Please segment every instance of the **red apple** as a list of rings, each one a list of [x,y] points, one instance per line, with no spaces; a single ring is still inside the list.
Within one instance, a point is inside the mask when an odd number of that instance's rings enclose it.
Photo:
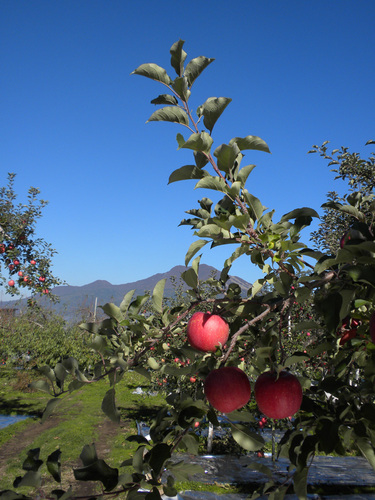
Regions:
[[[369,323],[369,331],[372,342],[375,343],[375,312],[374,312],[371,317]]]
[[[192,376],[190,378],[190,382],[193,383],[197,382],[196,381],[196,377]]]
[[[14,280],[10,280],[8,283],[8,284],[10,287],[14,287],[15,283]]]
[[[37,264],[36,263],[36,261],[34,260],[30,260],[30,264],[33,265]]]
[[[215,352],[217,347],[223,346],[227,340],[229,335],[229,326],[227,322],[218,315],[212,314],[209,312],[195,312],[189,321],[187,327],[187,337],[189,342],[192,347],[200,351],[207,352]]]
[[[44,282],[45,281],[45,277],[44,276],[40,276],[39,278],[39,282]]]
[[[214,408],[223,413],[229,413],[242,407],[248,403],[251,393],[251,389],[249,380],[246,374],[241,369],[231,366],[229,367],[224,367],[211,371],[205,380],[204,385],[204,391],[207,399]]]
[[[268,418],[281,419],[294,415],[300,408],[302,401],[302,388],[299,381],[294,375],[287,371],[281,371],[278,376],[277,373],[272,371],[268,371],[261,374],[256,381],[254,389],[256,402],[261,413],[265,414]]]
[[[19,271],[18,274],[18,276],[22,277],[23,276],[23,272],[21,271]]]
[[[29,279],[28,276],[25,276],[23,279],[24,282],[28,282]]]
[[[13,262],[15,266],[18,266],[20,263],[21,262],[17,259],[13,259],[15,260]]]

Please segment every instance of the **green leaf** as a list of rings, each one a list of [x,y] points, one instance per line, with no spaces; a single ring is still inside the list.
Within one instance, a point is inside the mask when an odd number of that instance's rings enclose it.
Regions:
[[[367,460],[373,469],[375,470],[375,455],[373,446],[372,446],[367,438],[363,437],[359,437],[357,436],[354,440],[354,442],[357,446],[363,455]]]
[[[265,141],[260,138],[260,137],[249,135],[243,138],[237,137],[230,140],[229,145],[236,143],[241,151],[246,150],[257,150],[266,152],[270,153],[269,148]]]
[[[159,443],[151,449],[148,453],[145,458],[154,472],[157,477],[164,466],[165,461],[171,458],[171,448],[169,444],[163,443]]]
[[[366,218],[365,214],[354,207],[350,205],[342,205],[341,203],[335,202],[331,202],[323,203],[322,208],[329,208],[340,211],[340,212],[348,214],[365,223],[366,219]]]
[[[198,285],[198,279],[199,265],[201,257],[199,256],[193,260],[191,268],[181,274],[181,277],[190,288],[196,289]]]
[[[287,213],[288,214],[284,214],[280,220],[280,222],[283,222],[300,217],[312,217],[319,218],[318,214],[315,210],[308,207],[302,207],[304,208],[299,208]]]
[[[194,82],[207,66],[215,60],[212,58],[208,58],[203,56],[199,56],[199,57],[192,59],[187,65],[184,73],[188,81],[190,88]]]
[[[166,278],[165,278],[161,280],[155,285],[155,286],[153,290],[152,297],[152,301],[153,307],[156,312],[162,313],[163,307],[162,305],[163,303],[164,290],[166,282]]]
[[[186,77],[177,77],[172,84],[173,89],[180,98],[182,100],[187,102],[189,98],[191,93],[188,87],[188,83]]]
[[[93,444],[84,446],[80,455],[80,458],[84,466],[87,466],[92,464],[98,460],[98,459],[94,442]]]
[[[96,351],[102,354],[104,354],[107,348],[107,343],[105,339],[101,336],[100,335],[96,335],[93,340],[91,344],[91,347]]]
[[[205,102],[205,103],[198,108],[197,113],[199,117],[203,115],[203,122],[206,128],[212,133],[213,128],[216,122],[232,99],[224,97],[209,97]]]
[[[81,481],[101,481],[104,486],[106,491],[109,491],[116,487],[118,483],[118,469],[112,468],[103,460],[100,459],[91,464],[81,468],[73,469],[74,476],[76,480]]]
[[[264,447],[265,443],[263,437],[251,431],[243,425],[239,424],[230,424],[232,435],[235,440],[240,446],[248,451],[256,451]]]
[[[102,411],[113,421],[117,423],[121,422],[120,421],[120,413],[117,408],[116,406],[115,393],[115,389],[111,387],[106,393],[103,399],[101,406]]]
[[[184,180],[197,179],[201,179],[204,177],[209,175],[208,172],[199,168],[194,165],[186,165],[172,172],[169,178],[168,184],[178,181]]]
[[[167,106],[157,110],[150,116],[146,123],[153,121],[163,121],[176,123],[187,126],[189,125],[189,118],[186,112],[180,108],[176,107]]]
[[[185,42],[184,40],[179,39],[178,41],[173,44],[170,50],[171,58],[171,65],[175,70],[178,76],[182,76],[183,72],[184,62],[187,56],[187,53],[183,50],[183,46]]]
[[[37,380],[39,381],[35,381],[31,382],[30,387],[33,389],[48,393],[48,394],[52,394],[50,383],[49,385],[48,382],[44,380]]]
[[[213,143],[213,138],[206,132],[204,131],[200,133],[193,133],[184,144],[179,147],[181,148],[190,149],[196,151],[203,152],[201,153],[209,154],[211,147]]]
[[[41,373],[47,377],[51,382],[54,382],[56,379],[54,371],[47,365],[45,365],[39,369],[40,373]]]
[[[237,175],[237,180],[241,182],[242,187],[244,187],[246,183],[247,179],[249,175],[255,167],[254,163],[241,168]]]
[[[107,303],[103,306],[101,306],[101,308],[105,314],[114,319],[118,322],[121,322],[124,318],[124,317],[119,307],[112,303]]]
[[[195,241],[190,245],[190,246],[186,254],[185,259],[185,266],[189,266],[188,265],[191,259],[199,250],[205,246],[208,242],[207,240],[200,239]]]
[[[130,74],[133,74],[143,76],[158,81],[167,85],[171,84],[171,79],[168,75],[165,69],[153,63],[146,63],[141,65],[137,68]]]
[[[196,272],[191,268],[186,271],[184,271],[181,275],[181,277],[190,288],[196,289],[198,285],[198,276]]]
[[[138,366],[134,368],[134,371],[138,373],[143,376],[149,380],[151,380],[151,375],[147,369],[141,366]]]
[[[293,477],[294,491],[297,496],[299,500],[307,500],[307,478],[309,470],[308,466],[303,468],[296,471]]]
[[[227,173],[229,173],[233,169],[234,163],[240,153],[239,147],[235,144],[230,145],[222,144],[216,148],[213,154],[217,159],[217,165],[219,169]]]
[[[79,366],[78,361],[74,358],[72,357],[70,357],[63,360],[62,363],[64,367],[70,374],[75,375],[77,371],[78,369],[79,371]]]
[[[266,207],[263,206],[259,199],[250,193],[245,189],[243,189],[243,195],[251,211],[249,216],[258,220],[261,218],[264,211]]]
[[[38,471],[43,463],[43,461],[39,459],[40,449],[41,448],[35,448],[27,451],[27,457],[23,463],[22,468],[23,470],[28,471]]]
[[[161,94],[156,98],[152,100],[151,99],[151,104],[160,105],[171,105],[175,106],[178,105],[178,101],[175,96],[167,94]]]
[[[126,313],[127,312],[132,299],[135,292],[135,289],[133,289],[126,293],[120,305],[120,309],[122,313]]]
[[[42,483],[41,474],[39,471],[29,471],[22,477],[20,476],[16,478],[13,484],[13,487],[17,488],[21,487],[25,487],[25,486],[37,488],[41,486]]]
[[[55,481],[59,483],[61,482],[61,460],[60,462],[61,451],[58,449],[53,452],[48,456],[46,464],[47,466],[48,472],[51,474]]]
[[[218,191],[225,193],[228,191],[228,187],[223,178],[219,177],[214,177],[210,175],[199,180],[195,186],[195,189],[200,188],[210,189]]]
[[[63,363],[57,363],[54,368],[55,375],[58,380],[62,382],[63,381],[64,381],[68,372],[66,370],[62,364]]]
[[[49,416],[50,416],[55,408],[61,401],[59,398],[56,398],[49,400],[43,413],[42,420],[41,418],[41,423],[44,423]]]
[[[198,168],[202,169],[208,162],[209,161],[207,155],[199,151],[194,151],[194,159],[196,164]]]

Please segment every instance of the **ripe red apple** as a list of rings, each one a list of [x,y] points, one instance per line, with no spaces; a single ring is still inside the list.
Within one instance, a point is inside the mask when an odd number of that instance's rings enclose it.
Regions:
[[[40,276],[39,278],[39,282],[44,282],[45,281],[45,277],[44,276]]]
[[[212,314],[209,312],[195,312],[189,321],[187,327],[187,337],[189,342],[192,347],[200,351],[207,352],[215,352],[217,347],[223,346],[227,341],[229,334],[229,325],[223,318],[218,315]]]
[[[272,371],[268,371],[261,374],[256,381],[254,389],[256,402],[261,413],[265,414],[268,418],[281,419],[294,415],[300,408],[302,401],[302,388],[299,381],[294,375],[287,371],[281,371],[278,376],[276,372]]]
[[[33,265],[37,264],[36,263],[36,261],[34,260],[30,260],[30,264]]]
[[[190,378],[190,382],[193,383],[197,382],[196,381],[196,377],[192,376]]]
[[[21,271],[19,271],[18,274],[18,276],[22,277],[23,276],[23,272]]]
[[[23,279],[24,282],[28,282],[29,279],[28,276],[25,276]]]
[[[369,331],[372,342],[375,343],[375,312],[374,312],[371,317],[369,323]]]
[[[20,262],[18,259],[14,259],[13,262],[15,266],[17,266],[21,263]]]
[[[14,280],[10,280],[8,283],[8,284],[10,287],[14,287],[15,283]]]
[[[207,399],[214,408],[223,413],[229,413],[242,407],[248,403],[251,393],[251,389],[249,380],[245,372],[236,367],[231,366],[229,367],[224,367],[211,371],[205,380],[204,385],[204,391]]]

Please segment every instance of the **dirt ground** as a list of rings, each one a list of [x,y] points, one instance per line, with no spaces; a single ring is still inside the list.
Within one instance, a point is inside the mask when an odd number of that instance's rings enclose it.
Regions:
[[[28,426],[26,430],[18,433],[0,448],[0,478],[4,478],[6,473],[7,463],[9,460],[16,459],[23,451],[28,450],[31,444],[39,434],[48,429],[55,427],[60,421],[59,417],[51,416],[47,421],[42,424],[38,420]],[[72,469],[83,465],[78,457],[76,463],[63,465],[62,476],[62,483],[59,485],[51,479],[51,488],[46,488],[47,493],[52,489],[59,488],[67,490],[71,484],[75,495],[81,498],[89,498],[94,494],[99,492],[98,487],[98,483],[92,482],[81,482],[75,481]],[[121,432],[121,427],[117,424],[105,418],[98,427],[99,438],[95,443],[96,450],[99,457],[105,460],[110,452],[110,444],[119,432]]]

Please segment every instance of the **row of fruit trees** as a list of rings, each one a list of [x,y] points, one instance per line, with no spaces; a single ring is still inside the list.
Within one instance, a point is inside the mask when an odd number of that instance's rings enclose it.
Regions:
[[[142,64],[132,74],[150,78],[166,90],[150,102],[158,106],[148,121],[174,122],[185,134],[177,133],[178,149],[191,149],[193,162],[172,172],[168,182],[191,180],[213,198],[203,197],[180,224],[192,227],[195,238],[185,256],[186,271],[181,276],[188,287],[187,298],[171,306],[163,296],[165,280],[160,281],[151,293],[139,297],[130,291],[119,305],[107,304],[102,307],[107,318],[98,323],[85,323],[80,327],[92,335],[92,348],[100,355],[100,361],[90,370],[84,370],[74,357],[66,357],[53,366],[41,369],[47,379],[34,383],[34,387],[54,394],[44,413],[43,421],[59,409],[59,402],[70,392],[102,378],[108,379],[109,386],[101,407],[109,418],[118,423],[120,416],[116,400],[116,388],[127,370],[135,370],[166,389],[166,404],[150,427],[150,441],[140,436],[134,438],[140,444],[133,458],[114,469],[98,457],[94,445],[87,445],[80,455],[84,466],[74,470],[76,480],[101,480],[106,496],[122,493],[129,499],[160,499],[162,493],[176,495],[175,480],[186,477],[195,470],[184,462],[173,460],[175,452],[197,453],[199,444],[196,428],[208,424],[219,426],[218,417],[224,415],[234,440],[249,453],[261,450],[266,443],[257,429],[269,422],[285,431],[277,449],[278,456],[288,458],[291,467],[283,482],[275,483],[271,480],[254,494],[283,498],[287,492],[294,491],[301,499],[306,498],[308,470],[316,454],[363,454],[375,470],[375,416],[374,393],[375,371],[375,249],[373,222],[375,213],[373,189],[374,158],[364,161],[344,148],[328,153],[327,143],[313,149],[335,166],[339,178],[352,180],[350,193],[343,198],[331,192],[325,205],[320,230],[314,235],[319,251],[300,241],[300,232],[320,216],[313,208],[295,208],[274,222],[274,211],[266,209],[258,198],[247,190],[246,183],[255,165],[243,164],[244,150],[270,152],[267,143],[257,136],[235,137],[213,149],[213,128],[232,99],[224,97],[210,97],[193,112],[189,102],[194,82],[214,60],[203,56],[193,58],[187,63],[183,40],[178,40],[170,49],[173,78],[158,64]],[[202,288],[199,278],[200,251],[224,244],[229,251],[219,278],[211,278]],[[231,264],[240,257],[263,272],[244,297],[239,285],[227,283]],[[37,455],[29,454],[25,476],[17,478],[15,486],[30,485],[41,489],[39,450]],[[52,477],[60,481],[61,456],[57,452],[47,458]],[[28,265],[27,272],[38,283],[28,255],[24,253]],[[54,498],[72,498],[73,493],[59,491]],[[18,258],[17,247],[9,251],[8,261]],[[121,466],[131,466],[134,472],[120,473]]]

